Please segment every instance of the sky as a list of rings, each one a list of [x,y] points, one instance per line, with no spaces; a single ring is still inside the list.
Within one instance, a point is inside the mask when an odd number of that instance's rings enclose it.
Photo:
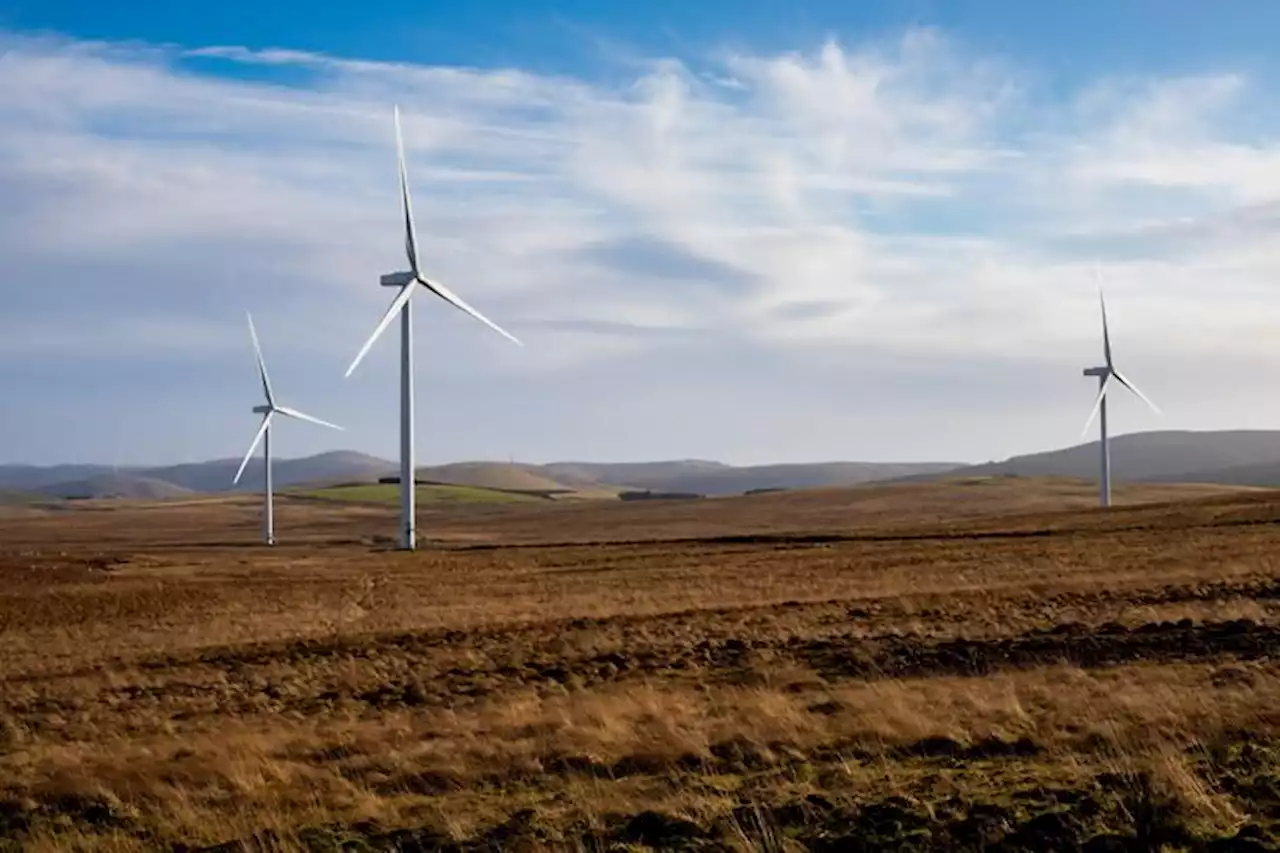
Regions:
[[[282,423],[273,443],[279,457],[347,447],[393,458],[398,444],[398,330],[392,327],[349,379],[342,375],[392,296],[377,277],[405,267],[391,109],[401,106],[422,267],[524,342],[519,348],[424,291],[415,297],[419,458],[423,464],[466,459],[625,461],[698,457],[739,464],[833,460],[978,462],[1078,443],[1097,385],[1080,372],[1102,360],[1098,281],[1104,281],[1116,363],[1162,410],[1117,392],[1111,405],[1113,434],[1155,429],[1271,428],[1280,425],[1280,399],[1268,389],[1280,363],[1275,277],[1280,268],[1280,68],[1268,37],[1280,27],[1280,4],[1136,0],[1047,4],[994,0],[552,2],[92,3],[87,0],[0,0],[0,422],[0,462],[144,465],[240,456],[254,433],[260,393],[245,314],[251,310],[279,401],[346,427],[341,434],[303,423]]]

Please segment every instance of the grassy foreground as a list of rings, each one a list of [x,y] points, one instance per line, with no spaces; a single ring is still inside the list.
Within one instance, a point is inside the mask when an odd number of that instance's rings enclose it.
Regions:
[[[230,504],[11,517],[0,530],[0,850],[581,850],[1208,851],[1276,849],[1280,804],[1280,568],[1280,501],[1266,493],[1145,506],[938,521],[930,493],[915,491],[917,522],[817,527],[816,498],[768,497],[736,504],[745,519],[760,511],[781,528],[798,511],[809,531],[722,536],[732,501],[712,507],[515,508],[439,511],[434,530],[518,538],[520,547],[433,548],[406,555],[357,544],[376,514],[301,503],[283,507],[281,541],[329,537],[270,549],[191,542],[189,529],[253,529],[253,512]],[[685,510],[679,540],[608,541]]]

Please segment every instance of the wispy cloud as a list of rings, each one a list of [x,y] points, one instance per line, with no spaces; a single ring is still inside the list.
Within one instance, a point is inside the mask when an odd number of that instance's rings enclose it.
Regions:
[[[728,54],[648,61],[624,84],[496,70],[390,64],[281,49],[117,45],[0,33],[0,252],[6,310],[0,318],[0,350],[9,358],[82,359],[144,373],[181,359],[241,369],[246,306],[270,329],[269,348],[310,390],[355,408],[353,439],[389,451],[380,413],[395,385],[388,354],[363,366],[361,382],[331,387],[335,369],[370,327],[386,300],[374,277],[402,265],[388,106],[403,108],[423,255],[431,271],[530,344],[516,353],[459,314],[432,306],[424,381],[459,382],[450,394],[481,396],[525,382],[542,417],[566,419],[560,435],[530,440],[525,456],[569,455],[586,437],[575,387],[596,388],[590,408],[645,409],[635,395],[696,381],[710,386],[676,394],[684,415],[656,426],[660,441],[612,444],[614,456],[647,456],[684,438],[710,454],[726,405],[742,420],[757,416],[749,384],[792,381],[750,368],[746,353],[847,388],[877,388],[880,430],[847,447],[841,426],[865,407],[852,398],[838,418],[774,413],[823,457],[939,456],[901,439],[892,388],[937,400],[937,420],[969,424],[944,446],[980,458],[1072,439],[1074,421],[1049,429],[1089,393],[1070,384],[1098,346],[1091,266],[1099,258],[1106,269],[1124,352],[1134,354],[1145,387],[1188,425],[1216,425],[1178,374],[1201,371],[1213,353],[1234,364],[1278,367],[1261,315],[1280,265],[1271,238],[1280,192],[1280,135],[1267,85],[1230,73],[1163,79],[1099,80],[1067,97],[1036,90],[1030,72],[973,54],[935,31],[913,30],[890,42],[821,45],[781,55]],[[907,363],[983,387],[988,413],[960,412],[958,398],[898,376]],[[202,446],[223,454],[229,402],[206,395],[193,404],[208,413]],[[37,418],[0,431],[10,456],[40,455]],[[743,457],[795,457],[794,441],[724,441]],[[441,437],[442,456],[484,454],[467,436]],[[740,353],[708,374],[681,367],[716,351]],[[37,412],[57,384],[24,384]],[[1061,390],[1042,399],[1025,394],[1028,375]],[[1041,437],[1008,425],[1029,419],[1047,428]],[[180,384],[164,392],[189,403],[198,393]],[[918,417],[919,399],[901,400],[902,419]],[[473,403],[452,397],[461,418]]]

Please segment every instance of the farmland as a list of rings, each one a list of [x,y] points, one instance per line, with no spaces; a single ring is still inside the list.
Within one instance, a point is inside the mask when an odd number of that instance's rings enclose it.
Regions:
[[[415,492],[419,503],[458,502],[500,503],[539,500],[537,496],[468,485],[436,484],[416,486]],[[296,497],[351,502],[397,504],[401,498],[398,484],[352,484],[313,489],[300,489],[290,493]]]
[[[441,502],[422,508],[419,527],[436,541],[414,555],[390,551],[395,509],[372,503],[280,497],[276,548],[257,547],[253,497],[0,507],[0,850],[156,850],[688,849],[693,850],[1269,850],[1280,809],[1280,610],[1280,493],[1171,485],[1118,488],[1112,512],[1092,510],[1093,487],[1072,481],[977,479],[947,483],[798,492],[689,502]]]

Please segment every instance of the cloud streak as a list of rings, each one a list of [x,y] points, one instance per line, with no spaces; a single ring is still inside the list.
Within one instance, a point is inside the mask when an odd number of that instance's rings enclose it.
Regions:
[[[529,344],[516,354],[468,319],[435,304],[426,319],[423,380],[456,415],[430,443],[432,456],[574,456],[586,445],[618,458],[648,457],[685,442],[714,457],[717,440],[739,459],[940,457],[932,448],[900,440],[935,399],[937,421],[958,426],[940,445],[959,457],[990,458],[1070,440],[1090,392],[1077,374],[1098,348],[1091,264],[1106,266],[1119,340],[1138,381],[1186,426],[1227,426],[1258,413],[1246,400],[1256,382],[1201,410],[1186,382],[1214,358],[1260,371],[1278,367],[1261,315],[1280,265],[1271,237],[1280,186],[1280,137],[1266,83],[1227,73],[1160,79],[1099,80],[1065,97],[1034,89],[1030,71],[971,54],[938,32],[913,30],[892,41],[847,45],[832,41],[793,53],[656,59],[620,85],[522,72],[390,64],[281,49],[117,45],[0,33],[0,251],[4,260],[0,377],[22,397],[28,417],[0,425],[9,457],[40,460],[61,446],[91,458],[102,448],[89,432],[53,421],[71,362],[110,385],[122,371],[155,378],[156,390],[190,413],[182,440],[149,439],[132,450],[138,462],[169,461],[174,454],[231,455],[244,420],[228,392],[202,393],[173,374],[177,362],[239,376],[249,363],[239,319],[249,307],[269,331],[264,343],[305,392],[331,400],[363,449],[391,453],[392,345],[379,345],[354,381],[337,384],[335,371],[372,326],[386,299],[375,277],[401,265],[388,105],[401,104],[426,268]],[[466,417],[511,417],[501,398],[516,384],[534,430],[496,439],[497,430],[459,428]],[[821,419],[800,411],[761,411],[801,374],[805,387],[830,383]],[[643,435],[601,436],[603,410],[633,413],[678,406]],[[847,425],[868,409],[858,390],[874,394],[875,416],[850,445]],[[731,438],[732,420],[774,424]],[[955,376],[947,394],[918,377]],[[24,358],[43,364],[38,382],[18,366]],[[1056,390],[1028,396],[1028,382]],[[1132,412],[1134,429],[1156,425]]]

